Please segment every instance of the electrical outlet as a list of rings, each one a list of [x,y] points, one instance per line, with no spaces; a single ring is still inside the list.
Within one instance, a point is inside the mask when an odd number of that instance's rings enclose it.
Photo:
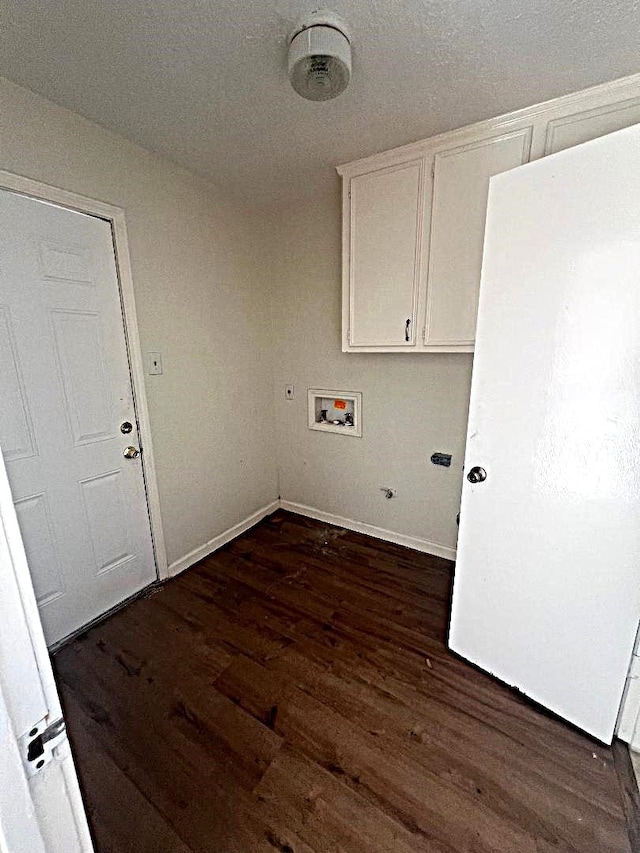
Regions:
[[[288,400],[293,400],[295,395],[295,390],[294,385],[288,384],[289,385],[285,385],[285,399]]]

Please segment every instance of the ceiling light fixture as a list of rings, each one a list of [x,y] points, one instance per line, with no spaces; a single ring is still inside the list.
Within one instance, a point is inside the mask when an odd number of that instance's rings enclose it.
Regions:
[[[351,46],[349,34],[343,22],[333,13],[327,10],[317,10],[301,20],[292,33],[289,46],[288,63],[289,80],[297,93],[308,100],[319,101],[328,100],[336,97],[346,89],[351,77]]]

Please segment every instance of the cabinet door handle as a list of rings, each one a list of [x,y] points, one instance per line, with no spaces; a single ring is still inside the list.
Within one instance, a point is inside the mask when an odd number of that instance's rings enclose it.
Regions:
[[[407,319],[405,325],[405,340],[407,343],[410,339],[409,332],[410,325],[411,323],[411,319]]]

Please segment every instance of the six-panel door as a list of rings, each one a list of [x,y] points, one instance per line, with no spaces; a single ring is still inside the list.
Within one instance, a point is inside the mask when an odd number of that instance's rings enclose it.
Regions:
[[[67,635],[154,580],[156,575],[141,461],[124,459],[123,448],[138,441],[111,228],[106,221],[4,191],[0,193],[0,398],[0,437],[45,632],[49,644]],[[126,420],[135,426],[132,433],[124,436],[118,428]]]

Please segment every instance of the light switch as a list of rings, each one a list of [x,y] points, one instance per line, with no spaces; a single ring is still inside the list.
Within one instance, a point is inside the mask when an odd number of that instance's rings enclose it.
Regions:
[[[149,375],[160,375],[163,373],[162,362],[162,357],[160,352],[147,352],[147,371]]]

